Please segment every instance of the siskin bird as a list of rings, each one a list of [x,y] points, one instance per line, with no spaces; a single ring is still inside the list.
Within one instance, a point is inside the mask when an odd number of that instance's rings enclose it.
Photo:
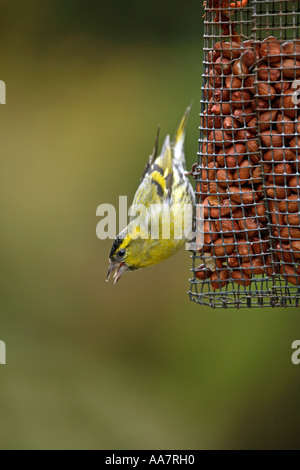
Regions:
[[[185,232],[181,239],[175,236],[175,226],[177,221],[181,224],[183,210],[186,206],[193,207],[194,203],[194,193],[193,188],[186,175],[185,168],[184,144],[186,123],[191,108],[188,107],[182,119],[172,143],[168,134],[166,138],[161,152],[158,157],[158,145],[159,129],[157,135],[154,150],[148,161],[139,186],[135,195],[132,208],[141,206],[145,208],[142,214],[142,226],[147,229],[150,225],[154,207],[156,212],[167,210],[170,215],[170,237],[162,237],[162,223],[160,218],[159,227],[159,237],[141,236],[142,228],[136,229],[136,220],[131,220],[126,228],[116,238],[112,246],[109,258],[110,263],[107,278],[107,282],[113,271],[115,284],[126,271],[132,271],[159,263],[176,253],[185,243],[188,239]],[[136,231],[140,233],[136,237]]]

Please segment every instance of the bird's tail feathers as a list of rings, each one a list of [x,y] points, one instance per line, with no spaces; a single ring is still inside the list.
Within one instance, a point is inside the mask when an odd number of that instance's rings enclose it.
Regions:
[[[179,161],[185,166],[184,145],[185,135],[185,131],[187,120],[192,106],[192,102],[186,110],[180,122],[179,126],[172,142],[172,146],[174,158]]]

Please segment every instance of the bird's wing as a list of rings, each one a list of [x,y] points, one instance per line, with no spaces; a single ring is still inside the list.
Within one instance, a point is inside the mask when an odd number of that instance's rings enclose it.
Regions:
[[[160,127],[159,125],[157,132],[155,140],[155,143],[153,151],[148,160],[141,178],[141,182],[142,182],[145,176],[149,171],[150,168],[153,164],[157,157],[158,149],[158,144],[160,131]]]
[[[170,198],[173,178],[172,155],[171,150],[170,137],[167,136],[164,143],[161,155],[154,160],[145,171],[144,176],[136,193],[134,198],[133,205],[138,204],[142,204],[147,207],[151,204],[161,204]]]

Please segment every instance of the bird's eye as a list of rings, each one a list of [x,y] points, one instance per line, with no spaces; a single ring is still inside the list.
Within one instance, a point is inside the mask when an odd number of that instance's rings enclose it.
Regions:
[[[120,251],[119,249],[118,255],[121,259],[122,258],[124,257],[126,252],[125,249],[121,249]]]

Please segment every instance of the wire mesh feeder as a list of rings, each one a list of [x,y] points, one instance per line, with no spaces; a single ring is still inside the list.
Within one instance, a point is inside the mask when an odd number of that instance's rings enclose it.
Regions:
[[[284,307],[300,305],[300,164],[299,156],[300,124],[300,1],[264,0],[244,0],[230,4],[228,0],[208,0],[205,6],[204,67],[201,108],[200,140],[196,184],[196,239],[197,249],[193,254],[193,277],[189,294],[193,301],[213,307],[233,307],[238,308],[259,306]]]

